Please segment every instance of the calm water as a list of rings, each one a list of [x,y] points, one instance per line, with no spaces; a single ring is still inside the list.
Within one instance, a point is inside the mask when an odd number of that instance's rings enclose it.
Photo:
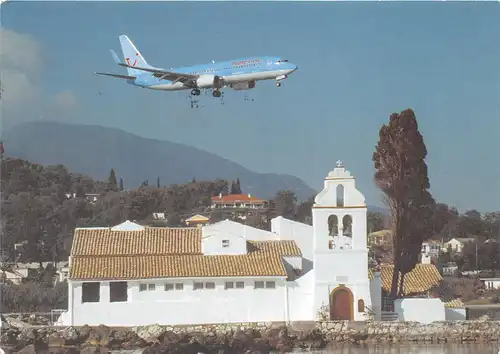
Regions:
[[[421,344],[405,345],[388,345],[363,347],[349,346],[329,348],[321,351],[314,352],[317,354],[500,354],[500,343],[496,344],[433,344],[425,345]]]

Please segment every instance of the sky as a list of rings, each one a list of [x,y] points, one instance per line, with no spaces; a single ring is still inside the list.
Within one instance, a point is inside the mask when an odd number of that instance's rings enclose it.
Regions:
[[[380,127],[388,121],[390,114],[409,108],[414,110],[428,150],[427,160],[432,193],[436,200],[456,207],[461,211],[476,209],[483,212],[500,210],[500,36],[500,3],[426,2],[334,2],[330,3],[268,2],[22,2],[3,2],[1,14],[2,33],[0,53],[3,85],[2,128],[30,120],[49,120],[114,127],[145,137],[173,141],[203,149],[234,161],[254,171],[291,174],[301,178],[319,191],[325,177],[339,158],[352,173],[370,205],[382,205],[380,193],[373,182],[374,167],[372,159]],[[224,104],[208,95],[200,98],[201,108],[191,110],[187,92],[159,92],[133,87],[120,80],[94,75],[95,70],[125,74],[126,70],[115,65],[108,50],[113,49],[121,54],[118,37],[126,33],[151,65],[166,68],[258,55],[280,56],[298,65],[299,69],[277,88],[273,81],[260,82],[250,91],[226,91]]]

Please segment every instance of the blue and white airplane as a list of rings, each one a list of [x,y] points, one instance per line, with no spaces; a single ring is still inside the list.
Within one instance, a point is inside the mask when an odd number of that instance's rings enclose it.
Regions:
[[[212,61],[211,65],[207,64],[176,68],[166,70],[149,65],[135,46],[126,35],[121,35],[119,38],[125,62],[121,61],[115,52],[111,50],[114,61],[119,65],[127,68],[128,75],[122,75],[98,72],[96,74],[109,76],[124,79],[130,84],[144,88],[156,90],[175,91],[191,89],[191,95],[196,96],[200,95],[200,89],[213,89],[213,97],[221,97],[221,88],[230,87],[236,90],[245,90],[254,88],[257,80],[276,80],[276,86],[281,87],[280,81],[285,79],[299,67],[285,59],[270,56],[245,58],[218,62]]]

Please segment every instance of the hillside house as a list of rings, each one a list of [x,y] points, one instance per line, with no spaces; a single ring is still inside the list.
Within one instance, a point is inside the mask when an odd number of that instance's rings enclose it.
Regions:
[[[356,188],[354,179],[340,161],[324,180],[324,189],[316,196],[312,210],[313,226],[278,217],[271,221],[272,231],[265,231],[227,220],[199,228],[156,228],[144,227],[128,221],[110,228],[76,228],[70,259],[68,311],[61,316],[59,323],[63,325],[88,325],[129,326],[157,323],[177,325],[216,323],[315,321],[319,316],[330,319],[363,321],[381,315],[383,285],[393,278],[386,271],[369,273],[365,198]]]
[[[474,238],[453,238],[447,242],[443,244],[443,251],[447,252],[451,247],[452,252],[461,253],[466,244],[474,243],[477,240]]]
[[[191,227],[201,227],[209,224],[210,220],[209,218],[199,214],[197,214],[185,220],[185,222],[186,226]]]
[[[430,264],[432,261],[437,259],[443,247],[442,243],[436,240],[428,240],[430,241],[425,241],[422,243],[421,254],[421,262],[425,264]]]
[[[211,198],[211,210],[220,209],[227,209],[231,208],[238,209],[263,209],[266,205],[266,201],[262,199],[254,197],[250,194],[237,194],[225,195],[219,194],[219,196],[215,196]]]
[[[381,230],[379,231],[373,232],[369,234],[368,235],[369,244],[372,245],[392,245],[393,234],[391,230]]]

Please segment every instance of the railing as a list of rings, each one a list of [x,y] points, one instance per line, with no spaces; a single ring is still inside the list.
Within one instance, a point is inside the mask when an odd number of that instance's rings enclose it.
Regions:
[[[399,320],[399,316],[397,313],[393,312],[386,311],[382,311],[381,314],[381,320],[384,321],[397,321]]]

